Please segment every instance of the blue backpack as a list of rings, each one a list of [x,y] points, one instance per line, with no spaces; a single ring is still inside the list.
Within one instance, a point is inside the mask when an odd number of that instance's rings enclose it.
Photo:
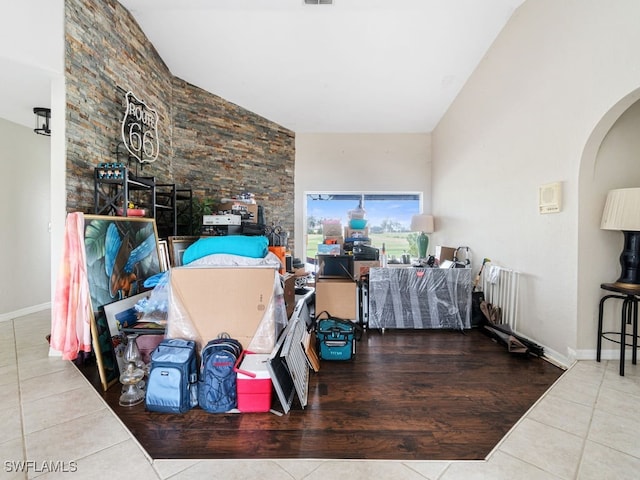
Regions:
[[[237,375],[235,371],[235,365],[243,350],[242,346],[237,340],[229,338],[220,338],[209,341],[202,351],[201,356],[200,378],[198,388],[198,405],[204,410],[211,413],[223,413],[237,407]]]
[[[177,339],[164,339],[151,354],[151,364],[145,400],[147,410],[165,413],[184,413],[197,405],[197,385],[198,377],[195,342],[191,340]]]

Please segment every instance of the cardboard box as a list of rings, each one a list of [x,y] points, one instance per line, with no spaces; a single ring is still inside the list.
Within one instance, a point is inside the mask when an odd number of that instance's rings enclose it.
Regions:
[[[354,276],[357,280],[362,276],[368,274],[370,268],[380,267],[380,260],[374,261],[354,261]]]
[[[269,309],[269,305],[273,298],[277,271],[271,268],[227,268],[217,267],[207,268],[178,267],[171,269],[170,280],[169,319],[167,323],[167,337],[187,338],[183,332],[192,329],[198,337],[196,341],[200,348],[210,340],[214,339],[224,332],[240,342],[244,348],[249,348],[258,328]],[[270,353],[275,345],[276,327],[276,318],[266,317],[267,320],[273,322],[273,328],[267,328],[255,341],[262,346],[260,350],[252,347],[255,353]]]
[[[332,237],[337,237],[342,235],[342,226],[340,222],[323,222],[322,226],[323,232],[323,238]]]
[[[248,353],[243,356],[237,372],[237,407],[240,412],[267,412],[271,409],[272,382],[267,367],[267,361],[270,355],[268,354],[256,354]]]
[[[348,227],[350,226],[345,226],[343,235],[345,239],[350,238],[362,238],[367,239],[369,236],[369,227],[365,227],[364,229],[355,229]]]
[[[295,282],[296,276],[290,273],[286,273],[282,276],[284,291],[284,298],[285,306],[287,314],[287,318],[291,318],[296,305],[295,292]]]
[[[220,211],[230,211],[234,214],[241,214],[242,220],[247,221],[254,223],[257,223],[258,211],[258,204],[250,204],[240,201],[232,201],[230,202],[222,202],[218,207]]]
[[[358,299],[357,284],[353,280],[331,279],[325,280],[318,280],[315,285],[315,313],[317,317],[321,312],[326,311],[332,316],[344,319],[357,320]]]
[[[317,253],[323,255],[340,255],[342,250],[342,245],[337,243],[335,244],[318,244],[318,249]]]
[[[457,249],[452,247],[436,246],[435,249],[435,257],[440,264],[446,260],[452,261],[456,250]]]

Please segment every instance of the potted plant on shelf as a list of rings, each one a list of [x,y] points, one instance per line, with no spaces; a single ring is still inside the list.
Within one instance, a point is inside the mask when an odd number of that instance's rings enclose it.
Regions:
[[[202,222],[202,217],[205,215],[209,215],[213,214],[217,211],[216,207],[216,203],[212,198],[206,197],[195,197],[194,195],[192,205],[192,219],[191,223],[192,227],[192,235],[199,235]]]

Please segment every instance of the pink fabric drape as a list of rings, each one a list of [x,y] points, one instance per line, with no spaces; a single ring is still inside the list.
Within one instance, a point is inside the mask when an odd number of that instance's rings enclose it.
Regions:
[[[62,358],[68,360],[76,359],[80,351],[90,352],[92,344],[90,326],[91,311],[84,239],[84,215],[79,212],[68,214],[66,220],[63,250],[63,254],[57,278],[52,316],[52,323],[50,343],[52,348],[62,353]]]

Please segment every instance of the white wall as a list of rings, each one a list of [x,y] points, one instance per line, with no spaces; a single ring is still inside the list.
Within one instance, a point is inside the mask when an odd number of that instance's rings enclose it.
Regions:
[[[527,0],[516,12],[433,133],[433,213],[442,222],[443,243],[468,244],[474,249],[476,262],[483,257],[523,272],[520,315],[521,331],[546,346],[548,351],[569,361],[577,352],[579,331],[595,332],[596,326],[591,315],[578,316],[578,302],[592,312],[600,295],[578,295],[579,198],[602,194],[580,191],[579,174],[591,135],[602,118],[623,98],[640,86],[640,65],[636,61],[640,47],[640,2],[632,0]],[[560,213],[541,216],[537,211],[538,186],[555,181],[563,182],[563,207]],[[608,278],[605,271],[594,271],[597,285]],[[595,156],[598,148],[590,148],[587,155]],[[601,231],[588,231],[589,235],[601,235]],[[601,208],[591,215],[599,218]]]
[[[608,127],[615,117],[615,121],[609,130],[598,128],[592,136],[594,144],[597,144],[597,153],[586,158],[582,165],[580,179],[579,264],[578,279],[579,283],[578,314],[579,323],[577,348],[579,358],[594,358],[597,338],[595,326],[598,320],[597,301],[604,292],[600,288],[600,283],[612,283],[620,276],[621,270],[619,258],[623,245],[623,234],[620,232],[600,230],[601,215],[608,191],[612,189],[640,186],[640,101],[636,101],[640,93],[637,91],[625,98],[611,111],[616,113],[611,120],[609,113],[601,123]],[[605,331],[620,331],[620,302],[609,301],[605,305],[604,323]],[[604,341],[602,357],[606,359],[619,357],[619,345]],[[620,115],[617,111],[631,102],[635,102]]]
[[[34,128],[33,107],[51,107],[50,94],[50,77],[64,74],[64,0],[22,0],[18,2],[2,2],[0,9],[0,70],[2,74],[0,81],[0,117],[28,127]]]
[[[0,179],[0,221],[2,225],[0,232],[0,263],[2,270],[0,277],[0,320],[11,318],[48,306],[50,300],[50,261],[49,206],[50,190],[49,177],[50,141],[49,137],[37,135],[31,129],[0,118],[0,165],[2,172]]]
[[[20,152],[10,160],[19,169],[16,175],[5,170],[2,178],[3,184],[9,182],[11,191],[24,192],[30,196],[19,200],[29,211],[32,226],[37,221],[38,242],[46,241],[46,261],[41,257],[26,273],[19,273],[16,279],[14,270],[4,270],[7,265],[3,260],[3,277],[12,279],[15,285],[3,288],[0,300],[0,318],[20,315],[49,306],[62,247],[65,215],[65,144],[64,129],[65,107],[64,74],[64,0],[23,0],[19,2],[5,2],[0,19],[0,70],[3,74],[0,80],[0,133],[2,149],[0,156],[4,163],[11,153]],[[32,132],[35,123],[32,109],[36,106],[52,108],[52,137],[46,138]],[[30,149],[45,142],[50,153],[43,164],[38,157],[37,171],[33,162],[28,162],[28,171],[15,162],[19,155],[29,155]],[[15,205],[15,197],[4,186],[0,195],[4,203],[17,211],[24,207]],[[19,139],[13,133],[16,125],[22,125],[24,134],[20,135],[23,145],[18,148],[11,147],[11,152],[5,150],[5,138],[12,145]],[[42,252],[39,244],[21,243],[26,252],[36,250],[39,256]],[[14,224],[10,226],[3,210],[3,234],[17,228]],[[41,281],[47,282],[47,298],[42,298]],[[47,215],[44,233],[41,229],[41,215]],[[17,240],[14,234],[10,244],[16,244]],[[11,210],[12,222],[16,221],[15,214]],[[19,255],[15,255],[14,262],[20,261]],[[20,231],[27,231],[21,223]],[[12,203],[7,203],[6,198],[12,198]],[[42,184],[44,178],[48,179],[46,185]]]
[[[356,192],[360,191],[375,192],[418,191],[424,192],[423,209],[426,213],[431,211],[431,134],[296,134],[295,189],[295,257],[305,258],[306,234],[303,230],[303,220],[305,204],[305,192],[316,191]]]

